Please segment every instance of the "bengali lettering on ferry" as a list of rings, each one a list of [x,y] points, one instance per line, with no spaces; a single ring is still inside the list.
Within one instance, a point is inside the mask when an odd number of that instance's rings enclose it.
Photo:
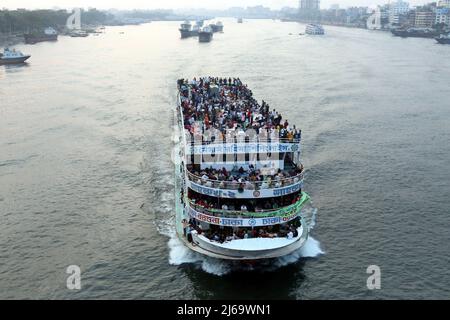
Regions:
[[[286,187],[271,189],[263,189],[255,191],[256,190],[241,190],[241,192],[228,190],[218,189],[203,186],[199,184],[192,181],[188,181],[188,186],[193,190],[199,193],[216,197],[227,198],[247,198],[251,197],[266,198],[277,196],[287,195],[300,190],[303,186],[303,179],[291,185]]]
[[[268,144],[260,143],[243,143],[239,144],[233,143],[235,144],[222,144],[200,145],[186,148],[187,154],[232,154],[236,153],[240,154],[245,153],[273,153],[294,152],[300,150],[300,143],[272,143]]]
[[[233,218],[217,217],[206,214],[199,212],[193,208],[189,206],[189,215],[193,218],[200,221],[215,225],[236,227],[243,226],[248,226],[252,227],[274,225],[288,222],[296,218],[300,214],[300,210],[293,210],[287,214],[283,216],[276,217],[256,218]]]

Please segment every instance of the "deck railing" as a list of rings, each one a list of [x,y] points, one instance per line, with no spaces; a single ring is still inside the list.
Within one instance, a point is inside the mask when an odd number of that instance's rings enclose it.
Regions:
[[[229,181],[215,180],[203,178],[192,173],[188,171],[187,173],[189,180],[195,183],[209,188],[219,189],[240,190],[238,189],[247,190],[251,190],[274,189],[281,188],[295,184],[303,180],[303,172],[291,177],[283,178],[269,178],[262,181],[249,181],[237,182]]]
[[[239,216],[257,218],[277,217],[291,214],[294,211],[298,212],[310,199],[310,197],[307,193],[303,192],[299,200],[293,204],[282,208],[265,210],[251,211],[228,210],[220,209],[215,209],[205,208],[197,204],[190,199],[188,199],[189,205],[197,211],[202,213],[215,216],[230,217],[235,217]]]

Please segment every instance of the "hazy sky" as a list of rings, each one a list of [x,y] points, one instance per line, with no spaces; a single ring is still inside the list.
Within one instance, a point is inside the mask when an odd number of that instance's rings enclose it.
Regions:
[[[194,8],[201,7],[213,9],[218,9],[227,8],[231,6],[251,6],[259,4],[273,8],[278,9],[284,6],[298,7],[298,0],[194,0],[192,1],[180,0],[91,0],[0,0],[0,8],[5,7],[10,9],[21,8],[49,8],[56,6],[64,8],[81,7],[111,8],[128,9],[137,8],[142,9],[146,8],[150,9],[159,8]],[[342,7],[353,6],[372,6],[389,2],[389,0],[321,0],[321,8],[327,8],[332,4],[338,4]],[[432,2],[431,0],[409,0],[410,4],[414,5]]]

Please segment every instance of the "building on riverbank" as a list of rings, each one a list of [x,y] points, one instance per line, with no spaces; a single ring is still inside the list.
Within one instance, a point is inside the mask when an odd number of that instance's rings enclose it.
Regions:
[[[432,28],[435,23],[435,14],[431,9],[426,7],[423,7],[415,11],[415,21],[414,26],[417,28]]]
[[[299,16],[301,19],[305,19],[309,21],[316,21],[321,18],[320,17],[320,0],[300,0],[299,3]]]
[[[409,7],[409,3],[401,0],[397,1],[396,1],[389,4],[389,23],[392,25],[398,25],[402,24],[406,19],[405,18],[410,9]]]

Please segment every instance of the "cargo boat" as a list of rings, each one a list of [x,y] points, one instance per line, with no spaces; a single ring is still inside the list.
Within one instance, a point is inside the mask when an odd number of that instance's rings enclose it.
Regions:
[[[199,42],[209,42],[212,40],[213,36],[213,32],[211,27],[210,26],[206,26],[206,27],[201,28],[198,33],[199,38]]]
[[[394,36],[402,37],[406,38],[407,37],[430,38],[434,38],[438,36],[439,36],[440,33],[433,29],[429,28],[409,28],[403,29],[399,28],[401,29],[392,29],[391,32]]]
[[[39,42],[50,41],[57,41],[58,39],[58,32],[54,29],[50,27],[48,27],[42,32],[35,32],[24,34],[24,39],[26,44],[35,44]]]
[[[220,21],[218,21],[218,22],[214,24],[210,24],[210,26],[211,28],[214,33],[219,32],[223,32],[223,27],[224,29],[223,23]]]
[[[192,36],[192,26],[190,22],[188,21],[186,21],[181,24],[179,29],[181,36],[182,39],[184,39]]]

